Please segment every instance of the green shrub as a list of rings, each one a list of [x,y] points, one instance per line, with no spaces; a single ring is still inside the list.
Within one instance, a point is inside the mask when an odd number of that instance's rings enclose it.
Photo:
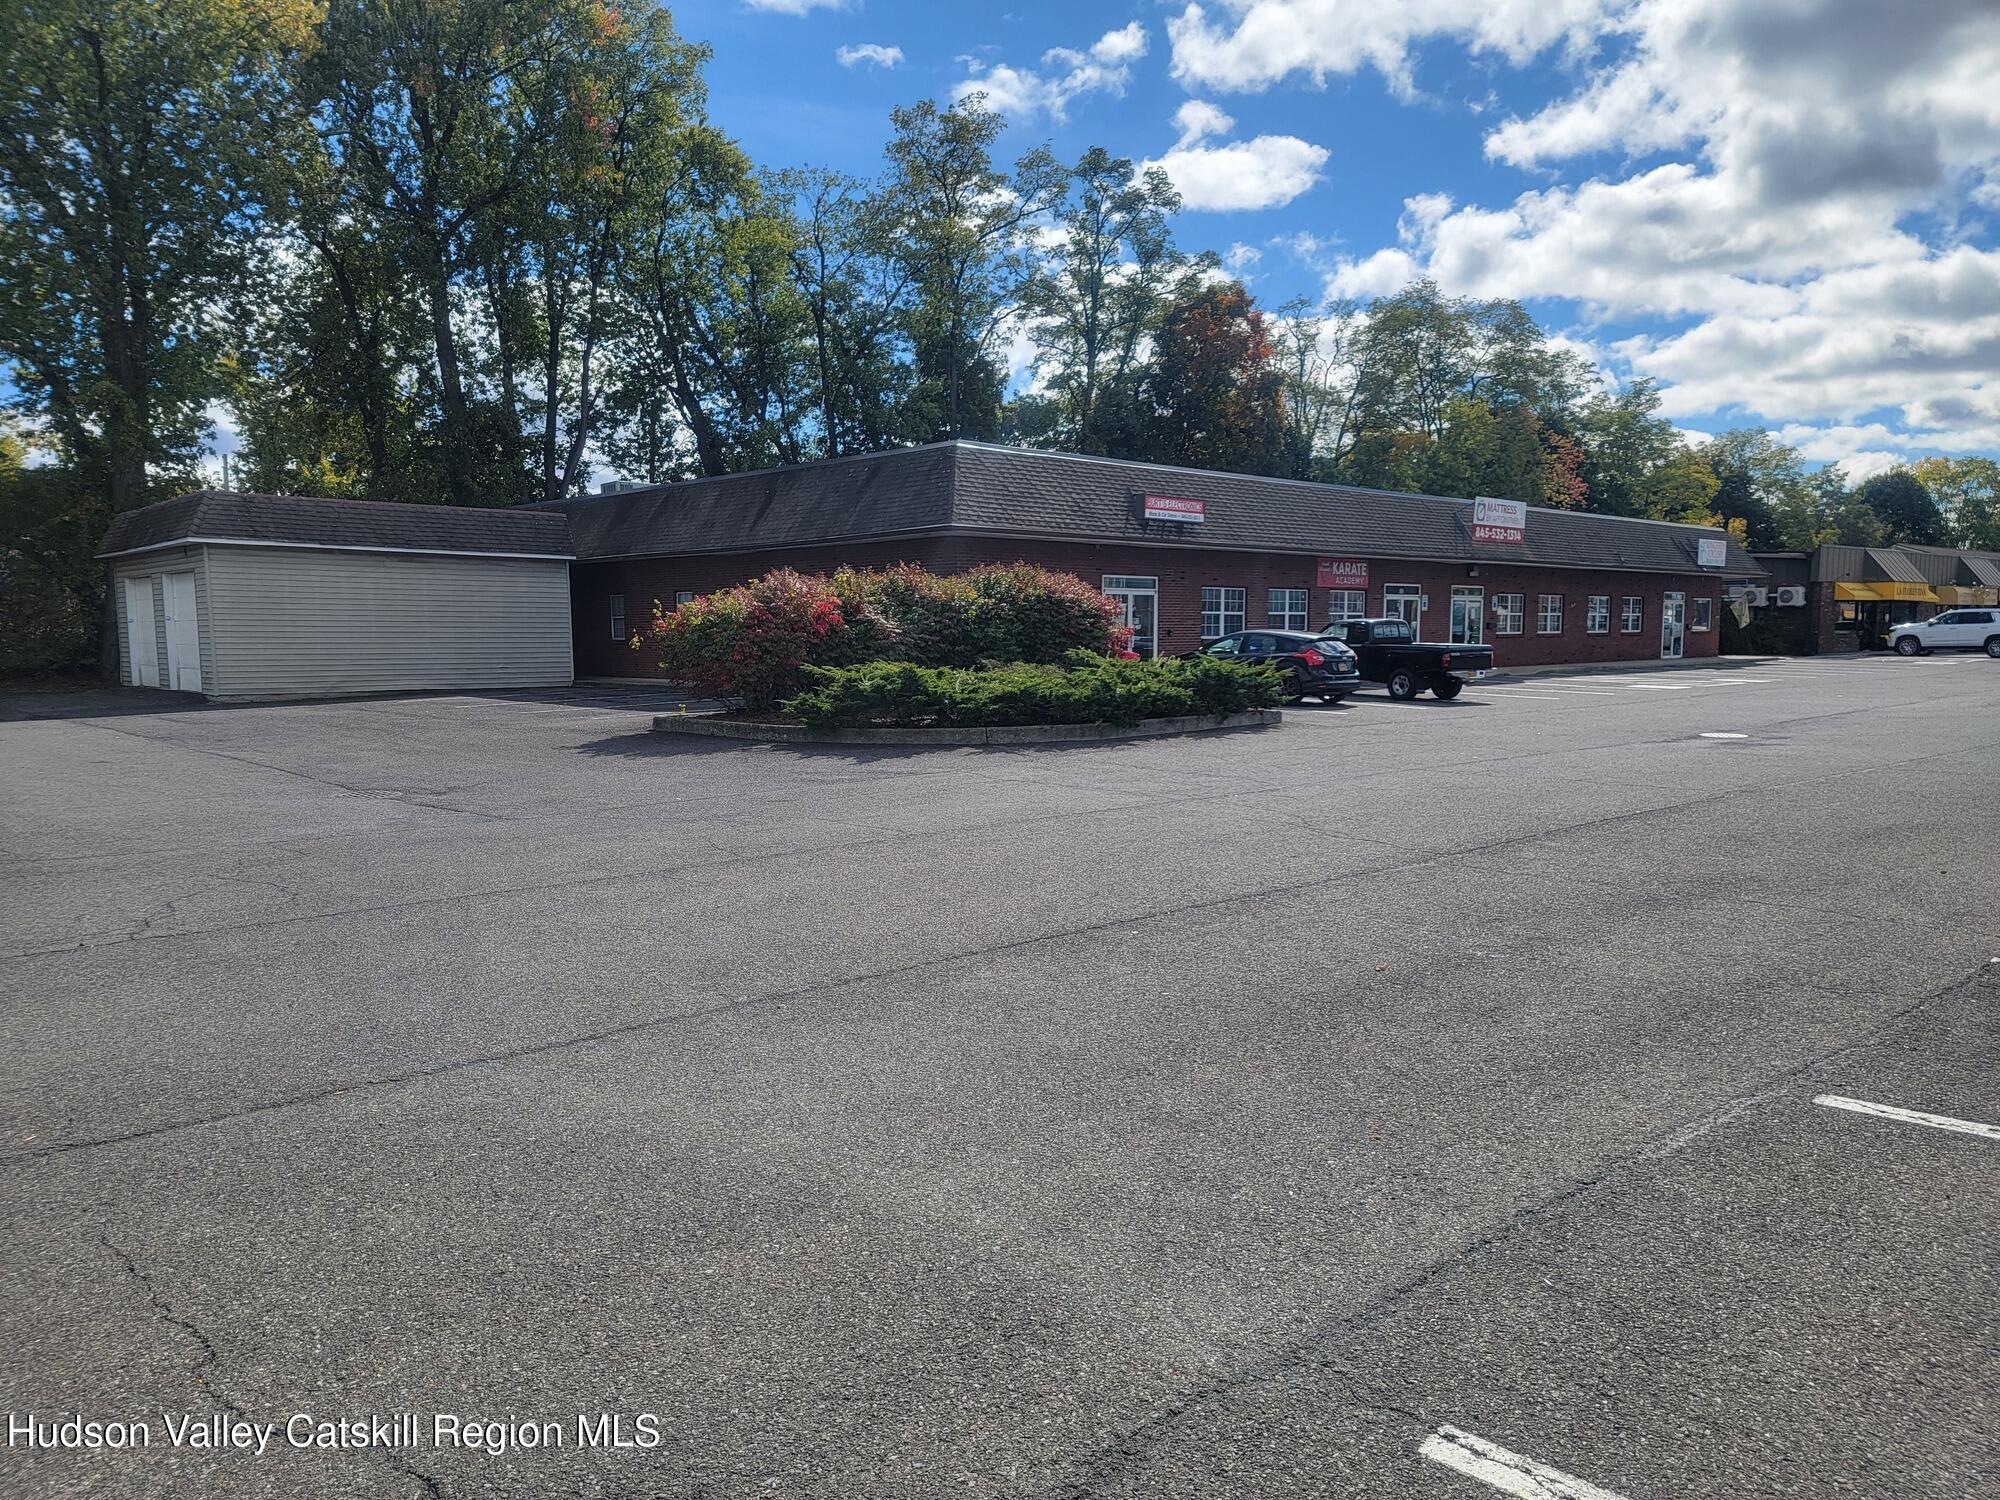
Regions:
[[[1061,665],[1016,663],[980,669],[928,668],[906,663],[873,663],[847,668],[805,667],[806,689],[783,704],[784,709],[814,727],[893,725],[980,726],[1087,723],[1133,724],[1145,719],[1232,712],[1278,704],[1280,683],[1273,671],[1213,659],[1144,661],[1113,659],[1073,651]]]

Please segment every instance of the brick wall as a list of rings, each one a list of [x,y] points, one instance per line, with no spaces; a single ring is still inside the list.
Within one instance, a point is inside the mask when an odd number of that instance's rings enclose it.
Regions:
[[[786,565],[808,572],[909,561],[943,572],[959,571],[982,562],[1026,561],[1078,574],[1094,584],[1106,573],[1157,577],[1161,654],[1187,652],[1201,645],[1201,591],[1205,585],[1245,589],[1247,626],[1265,625],[1270,588],[1307,588],[1311,625],[1326,623],[1329,594],[1315,585],[1316,556],[952,536],[769,552],[577,564],[571,569],[578,676],[656,676],[650,660],[610,641],[609,596],[623,594],[628,630],[638,630],[650,616],[655,599],[671,605],[678,591],[707,592]],[[1367,607],[1370,614],[1382,613],[1385,585],[1415,585],[1426,598],[1419,629],[1424,639],[1447,639],[1453,587],[1481,588],[1486,637],[1500,666],[1658,659],[1663,594],[1678,590],[1688,597],[1685,657],[1714,656],[1719,648],[1722,583],[1712,576],[1572,571],[1479,564],[1476,577],[1464,565],[1370,559]],[[1523,633],[1499,635],[1495,595],[1523,594]],[[1538,597],[1546,593],[1564,597],[1561,634],[1538,633]],[[1586,604],[1593,593],[1610,598],[1609,630],[1600,634],[1586,631]],[[1621,632],[1621,603],[1628,594],[1643,601],[1638,632]],[[1692,629],[1697,599],[1711,599],[1709,630]]]

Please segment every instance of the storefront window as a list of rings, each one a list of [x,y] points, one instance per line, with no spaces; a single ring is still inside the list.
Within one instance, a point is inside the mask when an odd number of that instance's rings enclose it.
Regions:
[[[1353,589],[1343,589],[1328,591],[1328,621],[1367,618],[1367,596],[1365,590]]]
[[[1643,600],[1641,596],[1624,596],[1622,602],[1620,633],[1639,633],[1643,625]]]
[[[1538,634],[1561,634],[1563,627],[1564,595],[1539,595],[1538,604]]]
[[[1245,629],[1246,589],[1215,586],[1205,586],[1202,590],[1202,616],[1201,633],[1204,639],[1212,639]]]
[[[1496,619],[1496,633],[1502,635],[1521,635],[1524,629],[1525,597],[1522,593],[1499,593],[1494,596],[1494,608]]]
[[[1268,590],[1268,625],[1274,628],[1304,631],[1308,628],[1308,590],[1301,588],[1288,589],[1275,588]]]
[[[1690,601],[1691,609],[1689,628],[1696,631],[1706,631],[1712,629],[1714,600],[1710,598],[1696,598]]]
[[[1600,596],[1593,595],[1587,597],[1586,624],[1587,633],[1608,633],[1610,618],[1610,596]]]

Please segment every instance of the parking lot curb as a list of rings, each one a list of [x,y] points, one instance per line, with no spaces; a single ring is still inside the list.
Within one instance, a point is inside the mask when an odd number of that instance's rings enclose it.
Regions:
[[[1103,723],[943,728],[874,728],[856,727],[820,729],[789,723],[759,723],[695,714],[657,715],[653,721],[653,732],[760,742],[942,747],[1099,742],[1261,728],[1282,722],[1280,709],[1256,709],[1236,713],[1151,719],[1128,725]]]

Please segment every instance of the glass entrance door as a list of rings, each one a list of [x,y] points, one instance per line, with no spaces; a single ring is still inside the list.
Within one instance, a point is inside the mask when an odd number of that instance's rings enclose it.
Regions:
[[[1450,640],[1452,644],[1471,645],[1483,644],[1484,591],[1482,587],[1456,586],[1452,591],[1450,610]]]
[[[1684,653],[1685,613],[1685,594],[1669,591],[1663,598],[1660,656],[1664,659],[1681,659]]]
[[[1122,623],[1132,631],[1132,650],[1143,658],[1152,659],[1157,653],[1157,601],[1158,579],[1151,576],[1107,575],[1102,578],[1101,591],[1121,605]]]

